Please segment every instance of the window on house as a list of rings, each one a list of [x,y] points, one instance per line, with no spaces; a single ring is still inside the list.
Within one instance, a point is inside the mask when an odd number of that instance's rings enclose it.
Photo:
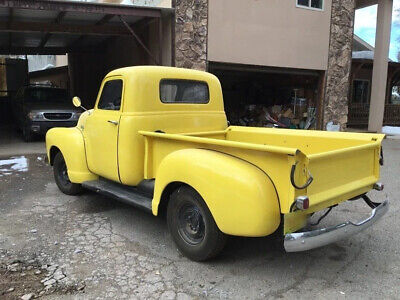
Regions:
[[[392,92],[390,100],[390,104],[393,104],[400,105],[400,86],[393,86],[392,88]]]
[[[206,82],[199,81],[183,80],[170,80],[165,79],[160,81],[160,98],[163,103],[185,103],[200,104],[204,104],[209,102],[209,91],[208,86]]]
[[[354,80],[353,83],[353,97],[352,102],[354,103],[365,104],[369,103],[369,81],[365,80]]]
[[[323,8],[323,0],[296,0],[297,2],[297,6],[300,7],[308,8],[313,9],[322,10]]]

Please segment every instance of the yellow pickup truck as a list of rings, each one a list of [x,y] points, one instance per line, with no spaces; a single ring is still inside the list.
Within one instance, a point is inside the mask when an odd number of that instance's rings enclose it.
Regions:
[[[191,260],[201,261],[214,257],[223,249],[227,236],[263,237],[276,233],[281,234],[285,250],[289,252],[302,251],[326,245],[356,233],[375,223],[388,209],[388,202],[374,203],[365,194],[372,189],[383,190],[383,185],[378,182],[382,160],[381,143],[385,135],[373,134],[345,133],[228,126],[224,108],[220,81],[211,74],[199,71],[167,67],[141,66],[118,69],[109,73],[102,82],[94,109],[82,113],[76,128],[52,128],[46,135],[47,156],[54,170],[55,181],[61,191],[69,195],[77,195],[87,188],[144,209],[156,216],[165,215],[172,238],[180,251]],[[301,232],[314,212],[330,210],[342,202],[361,198],[372,208],[371,217],[359,222],[346,222],[335,226]],[[74,97],[74,106],[80,106],[80,98]]]

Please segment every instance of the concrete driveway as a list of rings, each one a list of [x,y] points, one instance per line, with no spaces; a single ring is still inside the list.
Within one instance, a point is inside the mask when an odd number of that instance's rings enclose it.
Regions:
[[[39,296],[45,299],[143,298],[182,299],[198,298],[263,299],[284,298],[295,299],[333,299],[398,298],[400,294],[400,238],[398,231],[400,220],[396,216],[400,206],[398,202],[400,177],[400,140],[384,140],[385,165],[382,170],[382,179],[386,187],[384,193],[371,192],[376,201],[381,201],[387,196],[391,201],[391,207],[384,220],[353,238],[319,249],[302,253],[284,253],[275,239],[231,238],[221,256],[207,263],[195,263],[181,256],[171,240],[165,221],[110,199],[88,192],[79,197],[66,196],[57,189],[52,176],[52,169],[45,163],[43,154],[30,154],[8,155],[2,151],[0,162],[0,298],[13,299],[23,296],[27,299]],[[358,201],[345,204],[337,208],[321,225],[335,224],[345,220],[365,218],[370,209]],[[32,145],[24,144],[26,150]]]

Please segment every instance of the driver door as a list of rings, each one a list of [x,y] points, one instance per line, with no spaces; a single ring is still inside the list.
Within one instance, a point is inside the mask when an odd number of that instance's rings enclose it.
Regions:
[[[102,177],[118,182],[120,181],[118,167],[118,154],[117,149],[119,126],[123,96],[123,81],[121,77],[112,76],[104,81],[95,107],[92,114],[87,118],[84,131],[87,156],[88,167],[90,171]]]

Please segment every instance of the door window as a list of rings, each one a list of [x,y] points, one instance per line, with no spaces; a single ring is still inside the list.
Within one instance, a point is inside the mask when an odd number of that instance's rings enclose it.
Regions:
[[[99,109],[106,110],[120,110],[121,105],[122,91],[123,83],[121,79],[116,79],[118,80],[110,80],[105,83],[99,101],[97,108]]]

